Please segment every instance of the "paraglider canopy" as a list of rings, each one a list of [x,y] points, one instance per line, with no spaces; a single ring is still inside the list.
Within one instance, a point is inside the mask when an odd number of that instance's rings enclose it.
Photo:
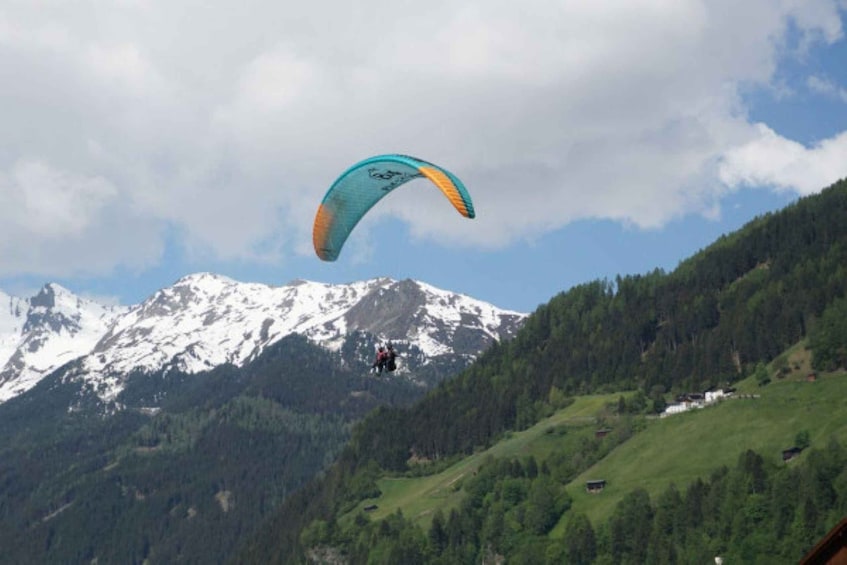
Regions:
[[[413,179],[425,177],[438,187],[460,214],[468,218],[474,218],[475,214],[470,195],[460,180],[447,170],[418,158],[404,155],[390,154],[368,158],[352,166],[339,177],[329,189],[318,209],[313,226],[313,244],[318,257],[326,261],[334,261],[338,256],[348,236],[362,217],[381,199],[393,190]]]

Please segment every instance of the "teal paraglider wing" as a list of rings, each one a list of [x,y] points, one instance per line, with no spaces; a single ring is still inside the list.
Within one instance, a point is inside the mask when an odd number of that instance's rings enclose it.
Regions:
[[[413,179],[425,177],[439,188],[460,214],[468,218],[474,218],[475,214],[471,198],[461,181],[447,170],[418,158],[402,155],[391,154],[372,157],[355,164],[342,174],[329,189],[318,209],[313,226],[313,242],[316,253],[322,260],[333,261],[337,258],[347,238],[361,218],[381,199],[395,189]]]

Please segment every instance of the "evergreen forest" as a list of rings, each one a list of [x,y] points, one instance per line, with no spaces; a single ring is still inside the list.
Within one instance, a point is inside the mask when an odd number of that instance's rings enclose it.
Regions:
[[[425,390],[407,379],[377,379],[344,369],[336,357],[296,334],[273,345],[253,362],[241,368],[225,365],[203,374],[189,375],[173,371],[134,375],[118,400],[125,408],[109,414],[94,393],[55,376],[47,377],[28,393],[0,405],[0,426],[4,436],[0,451],[0,563],[216,563],[233,554],[290,493],[329,465],[349,440],[352,423],[379,404],[408,404]]]

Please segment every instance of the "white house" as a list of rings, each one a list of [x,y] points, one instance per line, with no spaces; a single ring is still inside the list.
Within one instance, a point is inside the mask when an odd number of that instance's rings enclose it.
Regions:
[[[665,411],[660,414],[660,417],[663,417],[684,412],[696,408],[700,408],[718,401],[732,393],[728,393],[721,389],[719,390],[706,392],[704,400],[686,400],[680,403],[671,404],[666,407]],[[702,398],[702,395],[686,395],[686,397],[698,397]]]
[[[705,399],[706,403],[710,403],[715,402],[722,398],[726,395],[723,389],[721,389],[714,391],[707,391],[705,394]]]
[[[660,416],[663,417],[670,415],[681,413],[687,411],[690,407],[688,403],[681,403],[677,404],[671,404],[667,406]]]

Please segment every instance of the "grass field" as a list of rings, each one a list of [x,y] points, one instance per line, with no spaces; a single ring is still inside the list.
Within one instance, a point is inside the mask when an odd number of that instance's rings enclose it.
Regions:
[[[760,388],[752,379],[739,383],[737,396],[699,410],[648,421],[645,428],[570,483],[566,488],[573,499],[572,509],[550,533],[554,538],[562,534],[568,514],[583,512],[595,523],[605,520],[623,496],[639,486],[655,497],[673,481],[681,491],[696,477],[707,479],[712,471],[723,465],[734,466],[740,454],[749,449],[755,450],[770,464],[782,466],[781,451],[793,446],[798,432],[809,431],[812,447],[824,447],[832,437],[847,444],[847,374],[820,375],[816,382],[806,382],[807,368],[799,350],[790,354],[796,368],[784,378]],[[362,502],[342,520],[349,519],[369,505],[378,506],[368,514],[373,519],[381,519],[398,509],[424,527],[428,527],[432,514],[439,508],[446,513],[462,500],[461,484],[488,458],[508,458],[534,455],[540,464],[551,452],[574,450],[581,438],[592,436],[596,427],[596,417],[606,404],[617,401],[621,393],[578,397],[573,404],[524,431],[509,433],[494,446],[459,461],[440,473],[417,478],[391,477],[378,480],[382,496]],[[605,479],[608,485],[600,494],[587,494],[584,482],[592,479]]]
[[[408,478],[383,478],[377,482],[383,495],[375,499],[368,499],[359,504],[351,514],[355,514],[374,503],[378,508],[368,514],[374,519],[381,519],[401,508],[406,518],[413,518],[422,525],[428,526],[432,513],[439,508],[446,512],[459,504],[462,494],[459,488],[463,479],[472,475],[487,458],[508,458],[534,455],[540,462],[553,450],[568,449],[571,443],[575,445],[579,438],[593,435],[595,427],[595,414],[608,403],[617,401],[620,394],[580,396],[572,404],[524,431],[508,433],[506,437],[490,448],[463,459],[440,473],[424,477]],[[561,434],[561,428],[565,426],[567,433]]]
[[[847,442],[847,374],[821,376],[813,383],[797,380],[778,381],[755,390],[756,398],[732,398],[706,408],[651,421],[646,430],[636,435],[578,477],[567,488],[573,499],[573,511],[585,513],[594,524],[608,517],[622,496],[639,487],[644,488],[654,498],[673,481],[681,491],[698,476],[706,480],[711,472],[722,465],[734,466],[740,454],[749,449],[756,451],[770,464],[782,465],[781,451],[793,446],[797,433],[804,430],[809,431],[812,447],[824,447],[832,437],[843,443]],[[607,487],[600,494],[587,494],[584,482],[595,479],[606,479]],[[563,531],[563,520],[551,533],[555,537]]]

